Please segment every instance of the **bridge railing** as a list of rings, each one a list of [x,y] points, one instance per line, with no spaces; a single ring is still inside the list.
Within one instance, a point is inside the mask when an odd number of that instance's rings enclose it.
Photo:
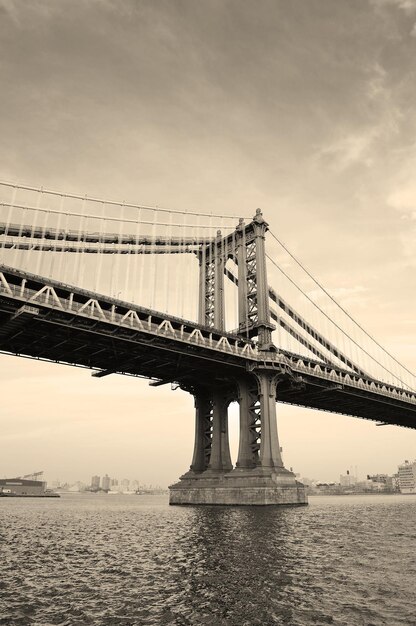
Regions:
[[[298,356],[279,353],[273,354],[269,354],[265,363],[270,362],[277,362],[288,366],[294,372],[304,373],[344,386],[348,386],[383,395],[411,403],[416,405],[416,394],[410,390],[400,388],[389,384],[385,382],[363,377],[344,370],[336,370],[330,365],[321,364],[314,362],[310,362]],[[257,359],[261,359],[260,355]]]
[[[257,346],[230,334],[222,334],[212,329],[197,327],[188,321],[165,317],[160,312],[151,312],[140,307],[132,307],[128,310],[120,301],[119,306],[123,311],[117,311],[117,304],[111,304],[98,296],[91,294],[88,298],[85,291],[82,295],[83,301],[79,301],[80,294],[74,291],[66,292],[65,297],[59,296],[60,288],[45,284],[38,289],[29,288],[24,279],[17,285],[7,280],[5,273],[0,272],[0,293],[11,296],[32,307],[39,305],[84,317],[113,324],[145,333],[167,337],[180,341],[254,360],[257,358],[258,352]]]

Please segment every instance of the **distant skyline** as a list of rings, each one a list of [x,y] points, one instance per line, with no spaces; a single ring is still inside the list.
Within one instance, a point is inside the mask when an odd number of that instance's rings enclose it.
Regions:
[[[62,486],[66,484],[72,486],[76,484],[80,484],[85,486],[89,486],[93,485],[93,479],[98,477],[101,485],[103,477],[109,478],[112,488],[119,489],[123,487],[136,488],[137,486],[154,487],[159,487],[159,485],[152,483],[146,483],[138,478],[127,477],[123,475],[121,477],[108,475],[107,472],[100,474],[94,474],[89,478],[84,476],[83,478],[75,480],[67,480],[61,477],[45,475],[36,479],[39,480],[45,480],[50,485],[58,484]],[[340,469],[339,474],[332,479],[323,480],[318,476],[311,476],[299,475],[298,479],[308,479],[309,481],[326,482],[332,482],[339,483],[341,478],[348,474],[357,479],[357,482],[365,481],[370,473],[361,473],[359,466],[352,466]],[[382,470],[372,473],[375,475],[386,475],[391,476],[397,474],[399,466],[407,461],[411,463],[416,461],[416,459],[402,459],[397,465],[394,472],[389,473]],[[12,478],[16,476],[7,476],[5,475],[1,478]],[[163,488],[167,487],[169,485],[164,485]],[[111,484],[116,481],[114,485]]]
[[[31,0],[0,0],[0,80],[3,87],[0,103],[0,178],[72,192],[141,203],[233,215],[254,213],[259,206],[273,229],[305,265],[354,317],[410,370],[416,371],[416,88],[416,0],[257,0],[209,0],[199,3],[188,0]],[[0,355],[2,453],[0,475],[25,474],[42,468],[48,476],[75,481],[94,474],[137,475],[145,483],[168,485],[188,469],[192,457],[194,417],[192,396],[166,387],[149,388],[147,382],[117,375],[93,380],[89,371]],[[348,468],[358,466],[359,475],[396,471],[399,463],[416,457],[416,431],[278,404],[279,433],[285,464],[303,476],[336,481]],[[235,406],[230,409],[231,445],[235,462],[238,426]]]

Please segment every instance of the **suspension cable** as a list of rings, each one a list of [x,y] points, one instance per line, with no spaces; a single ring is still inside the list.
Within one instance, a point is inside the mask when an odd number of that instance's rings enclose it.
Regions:
[[[304,266],[288,249],[276,236],[272,231],[269,231],[272,236],[276,241],[289,255],[295,262],[312,280],[330,299],[355,325],[359,327],[362,332],[368,337],[386,354],[408,373],[413,377],[415,377],[414,373],[401,363],[391,354],[373,337],[349,314],[335,299]],[[310,301],[319,309],[323,312],[318,305],[317,305],[299,288]],[[343,331],[346,335],[351,339],[348,334]],[[274,262],[269,256],[268,258],[274,263]],[[356,344],[357,345],[362,349],[360,345]],[[374,357],[370,357],[374,360]],[[387,369],[383,366],[384,369]]]
[[[19,204],[16,203],[12,205],[7,202],[0,202],[0,206],[11,207],[31,211],[44,212],[50,214],[58,214],[61,212],[56,209],[47,208],[35,206]],[[130,218],[125,218],[106,216],[104,219],[109,222],[119,222],[136,224],[137,220]],[[85,217],[84,213],[72,211],[67,211],[68,214],[73,217]],[[100,219],[103,217],[98,214],[88,214],[88,218],[93,219]],[[204,224],[200,225],[200,228],[209,229],[213,228],[211,223],[209,224]],[[154,220],[147,221],[142,219],[142,224],[153,225]],[[158,226],[166,226],[170,225],[170,222],[158,222]],[[173,224],[187,228],[193,228],[193,225],[186,225],[178,223],[179,224]],[[151,209],[148,207],[143,207],[143,209],[152,210],[155,215],[158,210],[157,208]],[[225,228],[230,229],[234,229],[234,225],[226,225]],[[122,207],[127,205],[120,203],[118,206]],[[189,215],[185,212],[181,212],[181,215]],[[217,215],[213,217],[222,217]],[[107,201],[102,201],[107,204]],[[65,198],[64,194],[62,197]]]
[[[45,194],[89,201],[87,202],[103,203],[104,200],[99,198],[82,195],[51,190],[41,187],[39,188],[27,185],[21,185],[14,183],[0,180],[0,185],[28,191],[38,192],[42,190],[42,193]],[[127,208],[145,209],[154,211],[175,213],[179,214],[209,217],[213,216],[223,218],[224,216],[217,214],[187,211],[188,210],[179,210],[156,206],[141,205],[137,204],[111,200],[105,200],[106,205],[123,206]],[[224,217],[227,219],[232,219],[237,220],[242,216],[230,215]],[[252,219],[247,217],[244,219]]]
[[[306,294],[297,284],[270,256],[271,255],[266,254],[267,257],[272,263],[307,299],[339,330],[353,343],[368,356],[373,361],[378,365],[385,371],[392,375],[394,379],[399,380],[404,386],[408,388],[412,391],[416,391],[416,389],[412,387],[408,384],[404,382],[401,378],[392,372],[385,366],[369,353],[353,339],[349,336],[347,332],[340,327],[336,322],[329,317],[327,313]],[[413,376],[412,372],[408,372],[414,377]]]

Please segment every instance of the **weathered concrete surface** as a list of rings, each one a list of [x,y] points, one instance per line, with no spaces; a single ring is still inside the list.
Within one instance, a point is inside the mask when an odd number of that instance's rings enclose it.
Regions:
[[[220,474],[215,477],[202,474],[191,476],[189,472],[177,483],[169,487],[170,493],[170,504],[175,505],[197,504],[222,505],[307,505],[307,498],[304,485],[296,481],[294,474],[285,470],[270,472],[266,475],[262,472],[256,471],[240,473],[236,469],[232,472]]]

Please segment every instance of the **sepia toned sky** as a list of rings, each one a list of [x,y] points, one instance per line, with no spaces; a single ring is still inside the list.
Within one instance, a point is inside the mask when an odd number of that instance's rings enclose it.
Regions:
[[[148,204],[246,216],[260,206],[272,229],[355,318],[409,369],[416,371],[416,0],[66,0],[0,0],[0,178],[72,192]],[[0,355],[0,429],[2,442],[0,477],[43,469],[49,478],[89,480],[94,473],[139,479],[143,482],[168,485],[189,467],[193,444],[193,399],[184,393],[163,387],[152,389],[146,382],[120,376],[92,379],[89,371]],[[303,476],[333,481],[348,469],[358,467],[358,473],[393,472],[405,458],[416,458],[416,431],[387,426],[377,427],[372,422],[279,405],[279,430],[285,463]],[[234,460],[238,422],[235,407],[230,416]]]

